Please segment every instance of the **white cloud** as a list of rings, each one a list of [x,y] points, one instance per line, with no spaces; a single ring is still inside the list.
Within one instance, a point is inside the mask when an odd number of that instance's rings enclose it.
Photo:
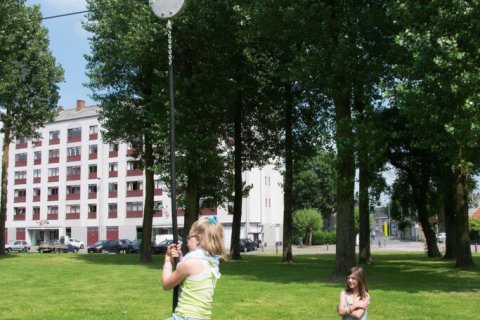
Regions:
[[[81,11],[86,10],[86,0],[45,0],[41,2],[43,2],[45,6],[47,6],[51,8],[52,9],[56,9],[64,11]]]

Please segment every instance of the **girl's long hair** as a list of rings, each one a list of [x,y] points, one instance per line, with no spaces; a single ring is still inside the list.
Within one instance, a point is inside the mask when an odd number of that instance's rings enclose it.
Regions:
[[[194,222],[191,228],[191,232],[199,237],[198,239],[201,247],[211,256],[219,256],[221,261],[225,260],[225,251],[223,233],[223,228],[221,224],[217,221],[207,217],[203,217],[198,220]],[[216,222],[212,224],[212,220]]]
[[[351,268],[348,274],[347,278],[350,277],[356,278],[358,283],[358,293],[361,299],[363,300],[367,296],[368,290],[366,282],[365,273],[362,267],[354,267],[352,268]],[[345,291],[349,293],[353,293],[353,290],[348,287],[348,283],[347,282],[347,287]]]

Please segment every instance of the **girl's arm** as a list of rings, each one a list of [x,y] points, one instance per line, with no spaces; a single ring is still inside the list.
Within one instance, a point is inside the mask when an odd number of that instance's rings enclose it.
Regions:
[[[172,264],[175,258],[181,258],[182,254],[180,245],[173,244],[168,247],[167,252],[165,256],[165,261],[163,266],[162,277],[162,286],[164,290],[169,290],[175,287],[181,283],[184,279],[190,275],[190,271],[191,267],[188,260],[181,264],[179,264],[175,271],[172,271]]]
[[[356,318],[361,318],[365,312],[370,302],[370,297],[367,292],[367,295],[365,299],[351,305],[352,310],[351,315]]]
[[[345,301],[346,297],[344,292],[343,290],[340,294],[338,309],[338,314],[341,316],[346,316],[350,314],[351,312],[351,310],[345,307]]]

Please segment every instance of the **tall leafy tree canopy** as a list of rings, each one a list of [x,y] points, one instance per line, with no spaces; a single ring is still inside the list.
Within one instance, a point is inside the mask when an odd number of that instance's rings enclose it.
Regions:
[[[58,93],[58,83],[63,80],[63,69],[57,65],[53,56],[48,47],[48,34],[46,29],[41,26],[41,14],[38,6],[30,8],[25,6],[25,0],[5,0],[0,3],[0,119],[2,127],[3,141],[2,176],[0,214],[0,253],[4,253],[4,240],[7,193],[7,182],[9,151],[9,144],[15,138],[31,138],[36,136],[36,130],[41,127],[47,122],[52,121],[57,111]]]

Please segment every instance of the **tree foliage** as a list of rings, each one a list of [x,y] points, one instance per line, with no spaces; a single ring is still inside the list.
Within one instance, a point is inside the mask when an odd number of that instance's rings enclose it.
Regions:
[[[319,151],[316,156],[303,160],[297,161],[294,170],[294,174],[295,178],[293,186],[293,209],[296,211],[305,208],[314,208],[320,212],[322,216],[324,224],[326,228],[330,228],[330,218],[334,212],[335,204],[335,155],[329,151]]]
[[[313,232],[321,230],[323,226],[322,218],[319,211],[311,208],[301,209],[294,212],[293,217],[293,224],[296,229],[302,234],[307,241],[307,245],[312,245],[312,238]]]
[[[0,215],[0,254],[4,254],[4,244],[5,222],[7,206],[7,180],[9,157],[9,145],[16,138],[38,138],[36,130],[48,122],[53,120],[58,110],[58,83],[63,80],[63,69],[57,65],[48,47],[48,34],[46,29],[41,26],[41,14],[38,6],[30,8],[25,6],[24,0],[7,0],[0,3],[0,110],[1,132],[3,136],[3,146]]]

